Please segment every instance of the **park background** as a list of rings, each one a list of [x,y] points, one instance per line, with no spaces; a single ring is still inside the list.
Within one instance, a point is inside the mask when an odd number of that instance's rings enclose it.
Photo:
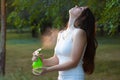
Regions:
[[[6,60],[5,73],[6,73],[4,77],[0,77],[0,80],[56,80],[57,78],[57,72],[55,72],[49,73],[43,76],[36,76],[32,75],[31,71],[32,69],[32,65],[31,67],[32,62],[31,60],[33,51],[34,51],[39,48],[42,47],[46,40],[44,42],[43,36],[47,36],[48,42],[46,43],[52,42],[51,39],[51,35],[55,33],[59,30],[64,29],[68,20],[69,14],[68,15],[68,10],[76,5],[83,6],[88,6],[92,11],[95,16],[96,20],[96,36],[98,43],[98,47],[96,52],[95,63],[95,70],[93,74],[91,75],[86,75],[86,80],[120,80],[120,57],[119,59],[120,53],[120,5],[120,1],[118,0],[7,0],[6,5],[7,14],[6,17],[7,22],[6,47]],[[44,52],[45,57],[47,58],[53,55],[54,51],[53,47],[49,48],[45,48],[43,54]],[[55,32],[52,31],[57,31]]]

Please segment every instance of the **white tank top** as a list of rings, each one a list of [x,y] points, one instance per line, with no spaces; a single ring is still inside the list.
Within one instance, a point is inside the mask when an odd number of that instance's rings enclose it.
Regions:
[[[73,36],[73,35],[78,29],[75,28],[75,29],[71,31],[63,30],[65,31],[60,31],[58,34],[57,43],[55,47],[55,53],[57,56],[59,60],[59,64],[62,64],[70,60],[70,57],[73,44],[73,38],[72,40]],[[75,76],[80,75],[78,76],[82,75],[83,77],[84,73],[82,65],[83,64],[82,60],[84,53],[85,49],[85,47],[81,58],[78,65],[77,66],[77,67],[67,70],[63,71],[59,71],[59,76]],[[67,34],[67,32],[70,34],[65,37],[64,38],[64,34]]]

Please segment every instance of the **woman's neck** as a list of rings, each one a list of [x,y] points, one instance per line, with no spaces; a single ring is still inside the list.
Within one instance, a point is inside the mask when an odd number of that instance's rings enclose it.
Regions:
[[[75,18],[71,16],[69,18],[68,25],[67,29],[69,29],[73,30],[75,27],[74,28],[74,23],[76,19],[77,18]]]

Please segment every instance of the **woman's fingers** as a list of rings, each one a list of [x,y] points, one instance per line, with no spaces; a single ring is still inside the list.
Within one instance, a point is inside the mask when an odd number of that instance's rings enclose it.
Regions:
[[[32,69],[32,73],[37,76],[42,75],[44,75],[46,72],[46,68],[42,67],[44,68]]]
[[[42,59],[44,59],[44,55],[42,54],[37,55]]]
[[[43,75],[47,73],[47,68],[45,67],[40,68],[38,69],[41,70],[40,75]]]
[[[38,71],[34,69],[32,69],[32,71],[33,75],[37,76],[41,75],[41,72]]]

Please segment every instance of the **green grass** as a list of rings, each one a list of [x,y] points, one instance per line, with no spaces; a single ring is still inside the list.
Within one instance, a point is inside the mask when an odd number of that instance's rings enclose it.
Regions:
[[[55,72],[49,73],[43,76],[33,76],[31,72],[32,68],[31,66],[32,62],[31,63],[32,52],[38,48],[41,47],[41,44],[39,39],[35,39],[31,38],[30,34],[20,34],[11,33],[7,34],[7,46],[6,51],[7,49],[6,58],[6,76],[4,77],[0,77],[0,80],[57,80],[57,72]],[[120,61],[120,57],[119,59],[120,53],[120,37],[98,37],[97,40],[98,38],[99,47],[98,45],[95,61],[95,65],[96,65],[94,73],[91,75],[86,75],[86,80],[120,80]],[[47,58],[53,55],[53,49],[49,50],[45,50],[44,53],[45,57]]]

